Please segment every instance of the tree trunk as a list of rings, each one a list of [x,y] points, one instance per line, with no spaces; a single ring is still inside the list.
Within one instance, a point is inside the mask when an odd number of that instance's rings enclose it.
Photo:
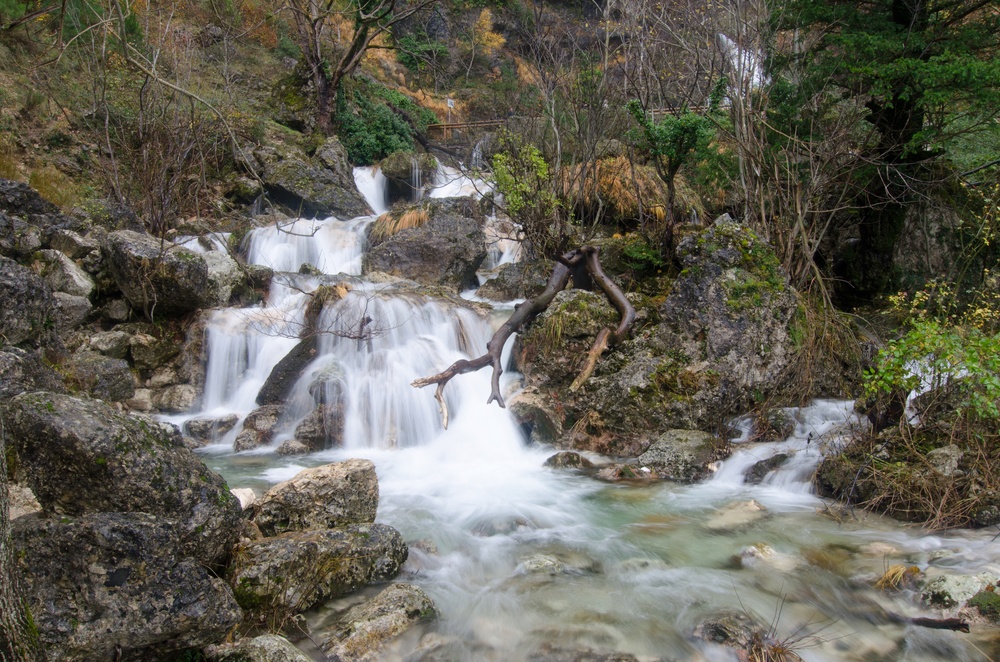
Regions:
[[[12,549],[9,510],[7,454],[5,431],[2,420],[0,420],[0,659],[12,662],[33,662],[45,659],[30,612],[21,596],[18,579],[14,564],[15,556]]]

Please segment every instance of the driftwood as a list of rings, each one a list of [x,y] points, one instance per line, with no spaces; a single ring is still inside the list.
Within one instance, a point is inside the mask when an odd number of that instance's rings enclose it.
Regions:
[[[605,350],[618,344],[628,336],[636,316],[634,308],[620,289],[604,272],[600,264],[598,248],[591,246],[583,246],[560,256],[544,289],[539,295],[516,306],[513,314],[495,333],[487,345],[487,352],[478,358],[457,361],[441,373],[412,381],[412,386],[420,388],[436,383],[435,398],[439,404],[444,429],[448,427],[448,411],[443,395],[443,387],[456,375],[473,372],[488,366],[493,368],[491,392],[486,404],[496,401],[502,409],[506,406],[498,384],[502,373],[501,354],[504,346],[510,336],[547,309],[557,293],[565,289],[571,278],[578,285],[591,282],[601,290],[619,313],[620,320],[616,329],[602,328],[586,357],[582,370],[571,386],[572,391],[578,390],[592,373],[598,359]]]

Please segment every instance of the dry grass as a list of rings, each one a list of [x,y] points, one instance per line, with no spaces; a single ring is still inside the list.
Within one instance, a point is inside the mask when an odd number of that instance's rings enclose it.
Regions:
[[[16,160],[14,147],[8,142],[4,140],[0,140],[0,178],[7,179],[17,179],[18,175],[17,160]]]
[[[422,208],[409,208],[398,212],[388,212],[378,217],[372,225],[370,236],[373,241],[382,241],[404,230],[420,227],[429,220],[430,216],[427,210]]]
[[[78,192],[75,184],[63,173],[53,166],[48,165],[31,172],[29,179],[29,185],[37,191],[44,198],[61,208],[67,208],[73,205],[78,199]]]
[[[881,590],[898,590],[912,583],[915,577],[920,574],[920,569],[916,566],[906,566],[902,564],[895,564],[890,566],[874,584],[875,588]]]

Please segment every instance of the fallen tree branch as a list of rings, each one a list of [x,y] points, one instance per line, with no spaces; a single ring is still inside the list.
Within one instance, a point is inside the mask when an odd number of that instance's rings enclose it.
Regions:
[[[500,389],[499,379],[502,373],[501,354],[504,346],[510,336],[547,309],[557,293],[565,289],[571,277],[583,267],[619,312],[620,322],[616,330],[602,329],[589,353],[583,369],[573,384],[572,390],[576,390],[589,378],[599,357],[606,348],[615,346],[627,336],[635,320],[635,311],[623,293],[603,271],[599,261],[598,248],[585,246],[559,256],[544,290],[539,295],[516,306],[513,314],[495,333],[487,345],[487,352],[481,356],[471,360],[461,359],[442,372],[432,376],[415,380],[411,385],[420,388],[433,384],[437,385],[435,396],[441,412],[443,427],[447,428],[449,415],[443,392],[444,387],[454,376],[476,371],[490,365],[493,369],[490,396],[486,404],[496,401],[501,408],[506,408]]]

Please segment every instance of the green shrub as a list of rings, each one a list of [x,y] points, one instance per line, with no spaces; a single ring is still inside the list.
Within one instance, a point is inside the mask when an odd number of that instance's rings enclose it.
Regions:
[[[422,29],[412,34],[401,37],[398,41],[397,60],[413,72],[422,72],[428,68],[428,63],[448,56],[448,47],[446,43],[432,39]]]
[[[346,149],[349,160],[356,165],[369,165],[397,151],[413,150],[413,129],[410,122],[420,131],[425,131],[428,124],[436,122],[437,118],[432,112],[419,106],[406,95],[377,84],[366,84],[354,90],[350,103],[338,111],[337,118],[340,127],[339,136]]]

